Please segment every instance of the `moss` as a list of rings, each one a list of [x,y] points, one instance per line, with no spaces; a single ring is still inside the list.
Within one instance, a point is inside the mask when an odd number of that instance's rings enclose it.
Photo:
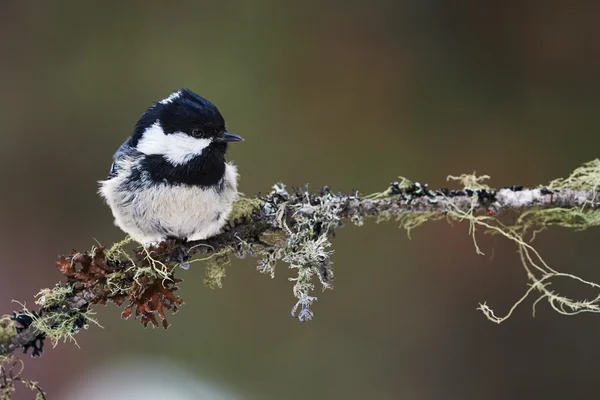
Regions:
[[[17,334],[16,326],[15,321],[11,320],[9,316],[3,316],[0,320],[0,341],[7,342],[11,338]],[[0,362],[3,360],[0,358]]]
[[[209,257],[206,261],[205,277],[203,281],[204,285],[212,289],[221,288],[223,287],[222,281],[226,276],[226,272],[225,267],[230,264],[229,250],[224,250]]]
[[[242,197],[233,204],[232,210],[228,217],[229,224],[233,226],[237,222],[241,222],[245,221],[250,220],[253,214],[261,209],[264,203],[264,202],[258,199],[254,198],[250,198]]]

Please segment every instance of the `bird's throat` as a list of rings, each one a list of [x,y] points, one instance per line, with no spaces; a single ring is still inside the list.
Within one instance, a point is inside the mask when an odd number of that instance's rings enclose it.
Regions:
[[[141,169],[149,174],[151,180],[157,183],[166,182],[176,184],[183,184],[207,187],[206,186],[218,185],[223,178],[225,171],[225,154],[219,151],[208,151],[187,161],[185,164],[175,165],[168,160],[162,155],[147,155],[142,161],[140,165]]]

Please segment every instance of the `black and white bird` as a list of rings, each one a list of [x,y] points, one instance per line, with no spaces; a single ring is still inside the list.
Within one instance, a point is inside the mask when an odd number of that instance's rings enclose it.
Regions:
[[[237,169],[233,164],[226,162],[226,153],[229,142],[243,141],[241,137],[226,130],[224,119],[215,105],[188,89],[182,89],[153,105],[144,113],[138,122],[133,133],[114,155],[114,161],[107,179],[100,182],[99,192],[111,208],[117,226],[136,240],[145,244],[156,243],[167,239],[192,240],[201,240],[217,234],[226,222],[234,201],[238,198],[237,185]]]

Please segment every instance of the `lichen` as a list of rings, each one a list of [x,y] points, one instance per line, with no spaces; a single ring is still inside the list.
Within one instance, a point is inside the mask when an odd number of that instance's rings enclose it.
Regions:
[[[281,200],[276,204],[271,205],[272,212],[278,224],[285,233],[285,240],[276,241],[260,253],[261,257],[257,269],[274,277],[274,265],[279,259],[288,264],[289,268],[296,271],[296,275],[288,279],[294,283],[293,293],[297,300],[290,313],[301,321],[309,320],[313,318],[311,306],[317,298],[312,295],[314,288],[313,279],[317,277],[323,289],[333,289],[333,275],[331,255],[334,251],[328,250],[331,246],[330,237],[341,223],[340,210],[343,206],[345,201],[338,195],[333,194],[326,188],[317,195],[311,195],[307,189],[298,189],[292,194],[288,193],[283,185],[275,185],[271,197],[275,195]],[[286,220],[289,214],[293,215],[294,223],[291,227]],[[289,205],[292,197],[297,200],[291,210]]]
[[[490,190],[491,188],[487,185],[480,183],[491,178],[487,175],[477,176],[475,172],[471,174],[462,174],[458,176],[454,176],[450,175],[445,179],[448,181],[457,181],[461,183],[464,189],[479,190]]]
[[[165,314],[165,309],[175,313],[183,303],[183,299],[175,294],[174,292],[178,290],[177,283],[182,281],[179,279],[172,279],[166,283],[158,279],[151,279],[146,276],[142,276],[139,281],[133,284],[130,291],[127,296],[129,302],[122,313],[122,317],[126,319],[130,317],[135,312],[135,319],[139,316],[142,324],[146,327],[150,324],[154,327],[158,327],[159,323],[157,317],[161,320],[162,328],[167,329],[170,325]]]
[[[37,294],[34,296],[37,298],[36,303],[41,306],[49,308],[52,307],[59,306],[65,302],[69,295],[73,294],[73,287],[70,285],[62,285],[61,283],[57,283],[53,289],[43,289]]]
[[[579,190],[587,190],[595,192],[600,188],[600,159],[596,159],[585,163],[580,167],[576,168],[567,178],[559,178],[551,181],[547,186],[550,190],[570,189]]]
[[[44,338],[48,336],[54,345],[60,340],[74,340],[74,335],[91,322],[96,324],[90,307],[111,301],[119,305],[126,303],[122,317],[138,316],[144,325],[169,327],[165,311],[177,312],[184,300],[175,294],[179,282],[174,273],[177,266],[185,267],[195,262],[206,261],[205,286],[221,289],[231,255],[242,257],[248,254],[261,258],[256,269],[274,278],[277,261],[283,261],[292,272],[293,294],[296,299],[290,313],[302,322],[314,317],[312,306],[317,299],[314,292],[319,283],[323,290],[333,288],[332,236],[346,219],[360,226],[368,218],[375,217],[377,222],[394,219],[410,235],[412,230],[426,222],[446,218],[448,222],[466,221],[477,253],[484,254],[477,242],[478,232],[501,235],[515,244],[530,285],[525,294],[513,305],[505,316],[499,316],[484,302],[478,306],[487,318],[497,323],[504,321],[533,293],[539,296],[533,304],[533,310],[542,299],[558,312],[569,315],[585,312],[600,312],[600,286],[573,275],[559,272],[549,266],[531,244],[537,234],[554,225],[580,230],[600,225],[600,212],[597,201],[578,208],[537,208],[524,211],[513,226],[504,224],[493,210],[500,210],[496,191],[483,182],[491,177],[474,173],[447,177],[463,187],[457,190],[444,189],[430,190],[427,184],[414,183],[405,178],[391,184],[385,191],[361,198],[358,193],[334,194],[327,188],[311,194],[306,188],[288,191],[284,184],[277,184],[266,197],[239,199],[234,205],[223,237],[211,238],[194,244],[167,241],[155,246],[137,248],[131,251],[125,249],[132,240],[127,238],[106,250],[101,245],[89,251],[61,257],[56,265],[67,278],[66,284],[40,291],[36,303],[41,306],[39,313],[24,309],[13,316],[14,321],[0,320],[0,339],[9,338],[29,327],[40,333],[33,341],[23,345],[24,350],[33,347],[35,356],[41,354]],[[571,189],[596,192],[600,186],[600,160],[595,160],[577,169],[567,178],[554,180],[540,192],[544,196],[554,191]],[[566,278],[593,288],[599,295],[591,300],[571,299],[549,289],[550,285],[558,278]],[[191,255],[199,253],[208,257],[190,260]],[[523,186],[512,186],[504,189],[521,191]]]
[[[457,213],[452,211],[446,214],[447,217],[455,219],[459,221],[465,220],[469,221],[469,234],[473,241],[476,252],[479,255],[484,255],[477,243],[476,233],[477,225],[477,217],[474,216],[475,209],[478,204],[479,198],[478,192],[483,190],[488,191],[492,190],[489,186],[482,183],[480,183],[491,178],[487,175],[477,176],[474,171],[473,174],[462,174],[458,176],[447,175],[447,181],[457,181],[461,183],[464,190],[471,194],[471,208],[466,212],[461,211]],[[449,202],[449,203],[452,207],[453,203]]]
[[[376,192],[363,197],[366,199],[372,199],[374,200],[388,197],[399,194],[398,191],[410,187],[414,183],[404,177],[399,176],[400,182],[395,182],[391,183],[385,191],[381,192]]]
[[[521,214],[512,228],[517,231],[524,237],[531,234],[531,242],[535,239],[537,235],[552,226],[559,226],[572,229],[576,231],[582,231],[596,226],[600,226],[600,210],[593,210],[577,208],[537,208],[525,211]]]
[[[257,270],[262,273],[268,275],[273,279],[275,276],[275,268],[278,260],[281,260],[285,255],[286,241],[279,235],[274,235],[268,239],[263,238],[264,241],[269,244],[269,247],[257,250],[256,253],[260,259],[257,265]]]
[[[44,392],[37,382],[31,380],[23,377],[21,375],[24,369],[24,364],[22,360],[12,356],[4,356],[0,357],[0,400],[11,400],[13,395],[16,391],[17,383],[19,383],[35,393],[35,400],[45,400],[46,396]]]
[[[489,319],[497,323],[505,321],[520,304],[532,293],[538,292],[539,297],[533,304],[534,309],[541,300],[546,300],[555,311],[569,315],[585,312],[600,312],[600,295],[590,300],[579,300],[569,298],[549,289],[549,285],[558,278],[566,278],[588,286],[600,292],[600,285],[567,273],[562,273],[550,267],[531,244],[536,235],[551,226],[560,226],[578,230],[582,230],[600,225],[600,210],[593,207],[569,208],[537,208],[524,211],[513,225],[508,226],[501,222],[494,211],[494,206],[496,191],[482,182],[491,178],[487,175],[478,176],[474,173],[446,177],[450,181],[457,181],[463,186],[462,190],[441,189],[434,192],[428,191],[426,185],[414,184],[402,177],[402,183],[393,183],[386,191],[367,196],[370,200],[399,195],[409,205],[413,196],[429,196],[431,203],[446,201],[446,207],[443,212],[392,214],[389,210],[377,214],[377,222],[394,219],[401,222],[401,227],[410,230],[427,222],[445,217],[449,221],[466,221],[469,225],[469,233],[472,238],[477,254],[484,254],[477,242],[477,228],[481,228],[486,233],[501,235],[515,243],[522,264],[530,282],[530,288],[510,309],[504,317],[498,317],[486,303],[481,303],[478,309]],[[566,189],[591,191],[595,194],[600,187],[600,160],[593,160],[578,168],[566,178],[553,180],[544,190],[551,191]],[[451,196],[471,196],[471,206],[466,211],[458,208],[451,200]],[[481,203],[490,205],[486,213],[476,212],[481,209]],[[515,190],[523,190],[522,186],[509,188]]]
[[[407,213],[394,215],[389,212],[380,212],[376,217],[376,223],[389,222],[387,221],[393,220],[399,223],[399,227],[406,230],[407,235],[409,239],[413,239],[411,235],[412,230],[428,222],[443,219],[444,215],[438,212],[414,213]]]
[[[476,226],[484,228],[486,232],[503,236],[516,244],[522,266],[526,271],[530,287],[522,297],[518,299],[504,316],[499,317],[494,312],[485,302],[479,304],[478,308],[490,321],[501,323],[510,317],[516,308],[532,294],[537,292],[539,296],[533,304],[533,312],[534,316],[536,306],[541,300],[546,300],[553,309],[563,315],[572,315],[584,312],[600,313],[600,285],[571,274],[559,272],[548,265],[539,253],[529,242],[535,238],[535,234],[540,232],[550,225],[557,225],[579,229],[585,229],[599,224],[598,210],[570,209],[566,210],[557,208],[531,210],[522,214],[514,226],[506,226],[496,216],[482,215],[475,216],[472,209],[466,212],[456,208],[447,214],[450,218],[461,221],[466,219],[472,228],[472,233],[474,244],[478,254],[482,254],[476,242],[474,233]],[[576,170],[568,178],[556,181],[548,187],[566,189],[596,190],[600,183],[600,163],[592,162]],[[590,287],[599,292],[598,296],[590,300],[578,300],[569,298],[547,287],[558,278],[566,278]],[[534,233],[529,241],[525,240],[524,234],[530,230]],[[592,180],[589,176],[596,176]]]
[[[101,327],[97,320],[92,317],[95,313],[89,308],[81,310],[72,308],[65,304],[54,306],[52,313],[41,313],[41,315],[36,314],[24,307],[21,313],[30,317],[32,321],[31,326],[33,329],[41,333],[50,340],[54,347],[61,341],[65,342],[71,341],[78,346],[75,336],[81,329],[88,329],[89,323],[93,323]]]
[[[128,259],[133,262],[130,258],[127,252],[124,250],[127,245],[133,242],[133,239],[128,235],[122,240],[113,244],[110,249],[106,249],[104,252],[107,259],[119,259],[124,256]]]

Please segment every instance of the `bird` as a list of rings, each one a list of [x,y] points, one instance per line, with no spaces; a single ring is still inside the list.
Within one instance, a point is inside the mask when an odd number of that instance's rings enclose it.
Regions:
[[[153,104],[145,111],[135,126],[133,134],[117,149],[107,179],[99,181],[98,192],[112,210],[115,224],[133,239],[143,244],[151,245],[172,239],[186,242],[206,239],[217,234],[226,223],[234,202],[239,198],[237,166],[225,160],[229,143],[243,141],[242,137],[226,130],[224,118],[214,104],[190,90],[184,88]]]

